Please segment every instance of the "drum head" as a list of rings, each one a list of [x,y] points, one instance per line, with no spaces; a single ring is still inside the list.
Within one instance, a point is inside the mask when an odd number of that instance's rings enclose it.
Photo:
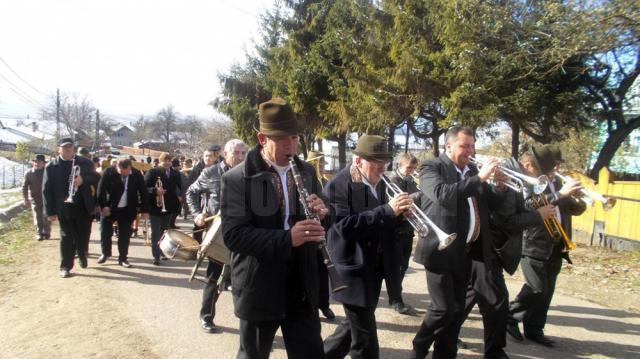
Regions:
[[[170,229],[165,232],[164,236],[168,236],[174,242],[180,246],[178,247],[189,249],[196,251],[199,247],[199,243],[190,236],[178,230]]]

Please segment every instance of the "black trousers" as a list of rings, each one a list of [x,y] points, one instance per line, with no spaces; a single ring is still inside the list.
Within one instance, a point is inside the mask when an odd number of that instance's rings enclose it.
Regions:
[[[159,243],[165,230],[170,228],[170,223],[173,213],[166,213],[162,215],[150,215],[151,239],[151,246],[153,258],[156,260],[159,260],[162,253],[159,247]]]
[[[277,329],[281,329],[288,358],[295,359],[299,358],[308,359],[324,358],[322,339],[320,333],[320,322],[317,310],[310,310],[309,308],[308,313],[288,314],[285,319],[274,321],[253,321],[240,319],[240,347],[236,357],[239,359],[262,359],[269,358],[270,352]]]
[[[218,280],[223,270],[224,265],[212,260],[209,260],[206,273],[207,277],[207,281],[203,290],[203,295],[200,313],[200,318],[205,321],[212,322],[215,316],[215,305],[219,297]]]
[[[353,358],[379,358],[379,347],[375,314],[376,306],[368,307],[363,307],[346,304],[343,305],[346,317],[337,327],[333,334],[326,338],[324,342],[324,351],[327,359],[334,358],[343,358],[348,354]],[[378,256],[375,268],[376,272],[376,284],[375,293],[377,293],[376,297],[379,297],[384,273],[382,256]]]
[[[486,265],[484,262],[472,260],[470,279],[467,287],[466,298],[464,313],[458,324],[460,328],[477,302],[483,320],[484,334],[484,350],[485,358],[499,357],[504,353],[503,349],[506,345],[506,329],[508,310],[508,292],[501,267],[497,262],[493,262]]]
[[[131,225],[133,221],[129,216],[126,209],[120,210],[113,210],[109,217],[101,216],[101,246],[102,254],[108,257],[112,255],[112,246],[113,226],[114,222],[117,222],[118,228],[118,245],[119,261],[126,261],[128,257],[128,253],[132,231]]]
[[[385,283],[389,299],[389,304],[392,305],[395,303],[403,303],[402,292],[402,282],[408,266],[408,264],[411,254],[413,239],[413,233],[395,233],[395,241],[400,244],[396,246],[397,253],[395,253],[400,264],[398,269],[400,273],[398,284],[385,278]]]
[[[66,217],[58,217],[60,225],[60,237],[61,235],[60,247],[61,261],[60,268],[70,270],[74,267],[74,259],[76,252],[79,258],[86,258],[87,254],[88,240],[90,235],[91,221],[91,217],[88,215],[76,215],[78,216]]]
[[[547,315],[554,292],[557,278],[562,266],[562,257],[555,257],[545,261],[532,258],[524,255],[520,263],[524,276],[526,282],[523,286],[520,292],[510,304],[509,309],[509,320],[514,321],[523,321],[523,328],[525,333],[536,334],[542,333],[546,323]]]
[[[466,288],[469,276],[468,268],[470,264],[461,262],[461,269],[456,271],[428,269],[425,266],[428,291],[431,298],[431,302],[419,329],[413,340],[413,350],[410,358],[425,358],[431,345],[434,344],[433,358],[454,358],[457,354],[457,342],[459,331],[458,323],[463,314],[466,295]]]
[[[329,308],[329,281],[328,272],[325,264],[324,263],[324,259],[320,251],[317,251],[318,261],[318,269],[319,291],[319,308],[324,309]]]

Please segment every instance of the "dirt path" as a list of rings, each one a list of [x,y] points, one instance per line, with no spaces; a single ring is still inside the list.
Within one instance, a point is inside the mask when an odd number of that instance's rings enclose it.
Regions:
[[[187,283],[187,277],[193,264],[179,261],[163,261],[159,268],[151,264],[150,248],[143,245],[140,238],[133,238],[130,250],[131,269],[121,268],[113,257],[104,265],[95,264],[99,253],[98,227],[95,223],[88,268],[83,270],[76,266],[73,277],[64,280],[58,277],[58,240],[39,242],[25,260],[29,264],[2,269],[5,281],[0,284],[0,358],[235,358],[238,342],[238,320],[234,317],[230,293],[224,292],[218,303],[217,325],[223,328],[224,333],[211,335],[201,331],[198,320],[202,283]],[[518,343],[509,340],[507,351],[513,358],[597,358],[601,357],[624,358],[640,357],[640,315],[622,310],[610,309],[580,299],[556,294],[545,332],[559,343],[556,349],[548,349],[528,342]],[[398,315],[388,307],[386,293],[383,293],[377,315],[381,354],[381,358],[408,358],[411,341],[422,318]],[[405,283],[405,301],[424,313],[428,300],[424,271],[413,264]],[[462,330],[462,339],[470,347],[460,351],[460,357],[482,357],[482,324],[478,312],[474,311]],[[271,358],[285,358],[282,341],[278,334]],[[325,338],[334,331],[335,325],[323,319],[322,334]],[[508,285],[512,295],[520,289],[521,281],[508,278]],[[343,316],[341,306],[333,304],[333,308],[340,320]]]

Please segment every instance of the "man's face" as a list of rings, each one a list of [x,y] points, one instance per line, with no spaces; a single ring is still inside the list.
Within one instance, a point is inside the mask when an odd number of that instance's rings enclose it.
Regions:
[[[404,177],[409,176],[416,170],[417,166],[417,164],[414,164],[410,163],[407,165],[401,165],[398,169],[401,175],[406,176]]]
[[[34,162],[34,166],[36,169],[40,169],[44,168],[45,164],[45,162],[43,161],[36,161]]]
[[[118,173],[122,176],[129,176],[131,173],[131,167],[123,168],[122,168],[118,166],[117,169]]]
[[[376,185],[380,181],[381,177],[388,165],[389,161],[387,160],[374,160],[372,159],[368,160],[357,156],[356,161],[356,165],[360,171],[372,185]]]
[[[170,158],[165,158],[163,162],[162,161],[162,165],[166,171],[172,167],[172,159]]]
[[[246,154],[246,147],[240,144],[235,146],[232,152],[224,152],[225,163],[232,168],[244,161]]]
[[[532,162],[528,161],[524,162],[521,166],[524,172],[524,174],[530,176],[534,177],[538,177],[542,174],[541,173],[538,169]]]
[[[469,157],[475,153],[475,141],[474,137],[465,134],[459,131],[457,138],[451,138],[449,142],[446,145],[446,151],[447,155],[456,166],[462,169],[469,163]]]
[[[288,165],[288,156],[295,155],[296,153],[299,142],[299,137],[297,134],[293,135],[279,136],[270,136],[268,137],[263,134],[259,133],[258,138],[263,147],[264,152],[267,157],[278,165],[280,166],[284,166]]]
[[[214,164],[215,161],[217,156],[215,152],[209,151],[205,151],[203,154],[203,159],[205,167],[208,167]]]
[[[71,159],[74,155],[74,147],[71,143],[66,145],[62,146],[59,147],[58,153],[66,160],[67,160]]]

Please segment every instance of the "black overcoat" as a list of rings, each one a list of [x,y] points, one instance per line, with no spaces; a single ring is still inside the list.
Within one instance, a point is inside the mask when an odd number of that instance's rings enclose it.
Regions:
[[[242,319],[255,321],[278,320],[284,319],[291,301],[301,300],[290,295],[292,289],[304,291],[304,301],[310,310],[317,310],[318,302],[317,243],[308,243],[296,248],[292,247],[290,230],[285,230],[283,216],[280,206],[279,196],[273,183],[273,174],[261,155],[261,145],[249,151],[244,162],[228,171],[222,177],[221,192],[221,208],[223,241],[231,251],[231,273],[235,315]],[[305,186],[309,192],[319,194],[320,186],[312,166],[294,157],[301,174]],[[303,210],[299,204],[297,190],[295,204],[290,210],[291,226],[305,218]]]
[[[327,238],[329,252],[336,269],[349,288],[332,294],[332,299],[342,303],[363,307],[376,307],[383,278],[394,283],[400,283],[400,265],[393,233],[400,222],[387,202],[386,187],[382,182],[377,185],[379,200],[374,197],[367,185],[360,180],[357,174],[352,175],[355,169],[348,167],[342,170],[327,183],[324,192],[329,201],[333,223],[328,231]],[[384,274],[377,270],[376,263],[380,249],[384,266]]]
[[[80,166],[80,173],[83,183],[78,188],[73,197],[74,204],[66,204],[64,201],[68,198],[70,178],[70,172],[64,172],[60,162],[60,156],[53,159],[46,165],[43,180],[43,200],[45,213],[48,217],[53,215],[62,216],[66,215],[71,216],[88,216],[94,212],[95,206],[95,192],[99,177],[95,170],[92,162],[85,158],[80,156],[75,156],[75,160],[74,165]]]
[[[109,207],[112,211],[116,210],[124,189],[124,183],[121,176],[115,167],[109,167],[103,173],[98,186],[98,201],[100,208]],[[134,220],[139,208],[141,213],[148,213],[148,196],[143,176],[139,171],[132,168],[127,185],[127,205],[126,209],[128,219]]]

